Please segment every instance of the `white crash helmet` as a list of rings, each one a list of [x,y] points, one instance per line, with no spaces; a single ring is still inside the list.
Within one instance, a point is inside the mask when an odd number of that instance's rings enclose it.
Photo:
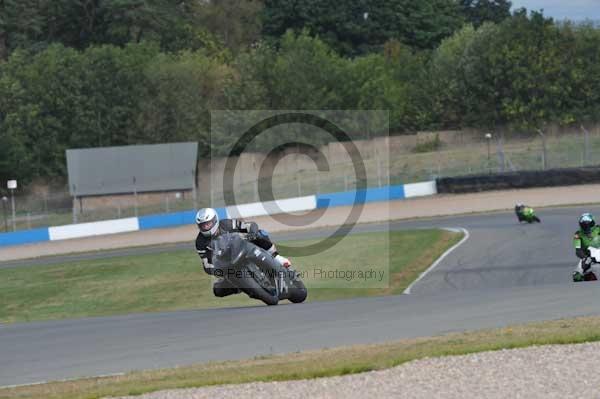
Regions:
[[[219,218],[217,213],[215,209],[211,208],[203,208],[198,211],[196,215],[196,223],[202,235],[209,237],[215,236],[217,234],[219,227]]]

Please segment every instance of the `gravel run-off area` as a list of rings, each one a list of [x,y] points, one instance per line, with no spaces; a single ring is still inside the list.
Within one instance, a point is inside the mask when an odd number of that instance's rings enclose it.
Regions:
[[[469,355],[424,359],[410,362],[394,368],[346,376],[295,381],[242,384],[156,392],[126,399],[154,399],[255,398],[422,398],[485,398],[489,399],[498,398],[562,398],[600,398],[600,342],[572,345],[556,345],[478,353]]]

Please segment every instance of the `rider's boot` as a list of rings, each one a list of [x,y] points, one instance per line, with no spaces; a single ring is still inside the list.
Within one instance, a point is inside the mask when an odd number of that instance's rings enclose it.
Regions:
[[[218,278],[213,284],[213,292],[216,297],[225,297],[231,295],[238,294],[242,291],[240,289],[232,285],[226,280],[222,278]]]
[[[591,268],[591,263],[586,262],[584,261],[580,261],[576,269],[572,274],[573,282],[578,282],[585,281],[585,275],[590,272]]]

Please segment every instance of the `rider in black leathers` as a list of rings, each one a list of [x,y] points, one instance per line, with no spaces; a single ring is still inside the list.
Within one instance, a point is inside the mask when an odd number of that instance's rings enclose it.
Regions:
[[[291,264],[288,259],[278,254],[276,247],[270,239],[267,233],[260,229],[256,223],[252,222],[247,222],[236,219],[227,219],[219,220],[216,210],[209,208],[205,208],[198,211],[196,215],[196,223],[200,231],[196,239],[195,245],[198,253],[202,260],[203,266],[206,273],[213,275],[214,266],[212,264],[212,259],[213,253],[210,245],[213,239],[226,232],[237,232],[247,234],[246,239],[261,248],[269,252],[282,267],[290,268]],[[227,280],[220,278],[213,283],[213,291],[215,296],[222,297],[238,293],[241,291],[236,287],[232,286]]]

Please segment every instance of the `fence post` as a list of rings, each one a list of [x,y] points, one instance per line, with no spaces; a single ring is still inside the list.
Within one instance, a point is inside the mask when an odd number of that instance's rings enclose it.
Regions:
[[[135,217],[138,217],[138,200],[136,182],[136,178],[134,175],[133,180],[134,198],[134,213]]]
[[[539,133],[542,138],[542,169],[546,171],[547,165],[547,155],[546,138],[545,134],[539,129],[537,129],[538,134]]]
[[[77,198],[76,194],[73,198],[72,212],[72,216],[73,224],[76,224],[77,222]]]
[[[197,209],[198,204],[197,193],[197,179],[196,175],[195,170],[192,170],[193,183],[192,187],[193,193],[192,191],[193,203],[193,208],[196,209]]]
[[[14,193],[14,189],[11,189],[11,198],[12,216],[12,223],[13,231],[16,231],[16,215],[15,204]]]
[[[8,198],[5,196],[2,197],[3,208],[4,220],[5,228],[5,232],[8,232],[9,230],[8,225],[7,210],[7,206]]]
[[[215,207],[215,195],[214,191],[215,189],[215,185],[211,168],[210,171],[208,175],[208,192],[206,193],[208,198],[207,199],[209,203],[208,204],[209,207]],[[202,199],[200,203],[198,206],[202,207],[205,203],[206,202]],[[199,192],[199,195],[203,197],[204,199],[204,195],[203,192]],[[212,164],[209,166],[212,168]],[[224,198],[224,193],[223,196]]]
[[[388,155],[387,160],[387,164],[386,173],[387,181],[386,179],[387,186],[390,186],[391,184],[391,164],[389,158],[389,154],[386,155]]]
[[[72,218],[73,224],[76,224],[77,222],[77,213],[76,209],[77,203],[77,194],[76,185],[73,185],[72,188],[73,197],[72,204]]]
[[[505,156],[503,146],[503,141],[502,137],[498,136],[497,139],[497,151],[500,169],[501,173],[505,172],[505,165],[506,161],[505,160]]]
[[[584,136],[584,149],[583,153],[584,163],[583,161],[584,166],[587,166],[589,161],[589,132],[582,124],[581,127],[582,132],[583,130]]]
[[[379,157],[376,157],[377,167],[377,173],[378,187],[381,187],[382,185],[381,172],[381,165]]]

